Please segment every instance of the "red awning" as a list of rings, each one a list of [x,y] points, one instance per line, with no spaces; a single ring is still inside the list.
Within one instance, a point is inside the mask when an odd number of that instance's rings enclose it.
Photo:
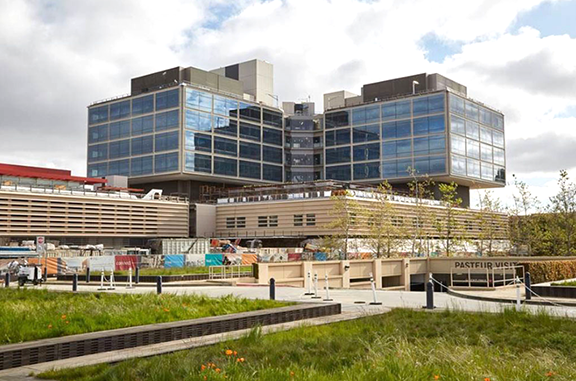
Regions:
[[[107,179],[80,177],[71,175],[71,171],[67,170],[45,168],[16,165],[6,164],[0,164],[0,175],[19,177],[34,178],[62,181],[69,181],[87,184],[107,184]]]

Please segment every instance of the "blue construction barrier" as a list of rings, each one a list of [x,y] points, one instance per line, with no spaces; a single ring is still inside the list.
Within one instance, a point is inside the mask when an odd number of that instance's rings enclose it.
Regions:
[[[325,261],[327,260],[327,256],[326,253],[322,252],[315,252],[314,255],[314,260],[319,261]]]
[[[185,263],[185,256],[180,254],[176,255],[165,255],[164,262],[164,268],[179,268],[184,267]]]
[[[205,265],[208,266],[218,266],[223,265],[223,254],[206,254],[205,259]]]

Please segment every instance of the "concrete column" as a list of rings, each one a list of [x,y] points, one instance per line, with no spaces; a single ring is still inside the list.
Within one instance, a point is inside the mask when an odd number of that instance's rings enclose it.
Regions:
[[[265,263],[258,263],[258,284],[268,284],[269,280],[269,276],[268,275],[269,273],[268,268],[269,264]]]
[[[310,282],[310,287],[313,288],[313,283],[314,275],[312,267],[312,262],[308,261],[303,261],[302,264],[302,273],[304,278],[303,287],[307,290]],[[310,280],[308,278],[308,274],[309,270],[311,275]]]
[[[373,260],[373,266],[372,271],[375,283],[375,286],[378,290],[382,288],[382,259],[378,258]]]
[[[344,260],[340,261],[340,273],[342,276],[342,288],[347,289],[351,288],[350,287],[350,261],[348,260]]]
[[[410,259],[408,258],[404,258],[402,259],[401,278],[401,285],[404,286],[404,290],[409,291],[410,289]]]

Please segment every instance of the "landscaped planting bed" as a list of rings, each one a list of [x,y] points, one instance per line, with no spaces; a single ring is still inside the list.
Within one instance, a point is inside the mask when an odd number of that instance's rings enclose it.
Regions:
[[[63,293],[32,289],[10,289],[2,288],[0,292],[0,344],[8,344],[40,339],[142,325],[190,319],[265,309],[287,305],[287,303],[265,300],[252,300],[229,296],[218,298],[211,298],[199,295],[149,294]]]
[[[509,310],[499,314],[454,312],[429,312],[397,309],[387,314],[329,325],[303,328],[262,336],[257,329],[244,339],[145,359],[137,359],[111,365],[106,364],[44,373],[41,378],[61,380],[323,380],[492,380],[576,380],[576,321],[552,317],[542,313],[537,315]]]

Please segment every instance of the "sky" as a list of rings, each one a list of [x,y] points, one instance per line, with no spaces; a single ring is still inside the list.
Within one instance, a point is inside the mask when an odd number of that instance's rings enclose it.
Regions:
[[[358,0],[191,0],[60,0],[0,0],[0,162],[71,169],[77,176],[86,174],[87,107],[91,102],[129,93],[130,78],[177,66],[193,66],[208,70],[255,58],[274,63],[275,91],[281,101],[300,101],[310,97],[322,110],[322,94],[344,89],[358,94],[363,84],[424,72],[439,73],[467,86],[469,96],[503,112],[505,116],[507,175],[509,183],[513,182],[512,174],[529,185],[532,192],[545,202],[554,194],[559,171],[563,168],[576,177],[576,22],[576,0],[512,0],[396,0],[380,1]],[[510,202],[514,187],[510,185],[494,192],[505,204]]]

